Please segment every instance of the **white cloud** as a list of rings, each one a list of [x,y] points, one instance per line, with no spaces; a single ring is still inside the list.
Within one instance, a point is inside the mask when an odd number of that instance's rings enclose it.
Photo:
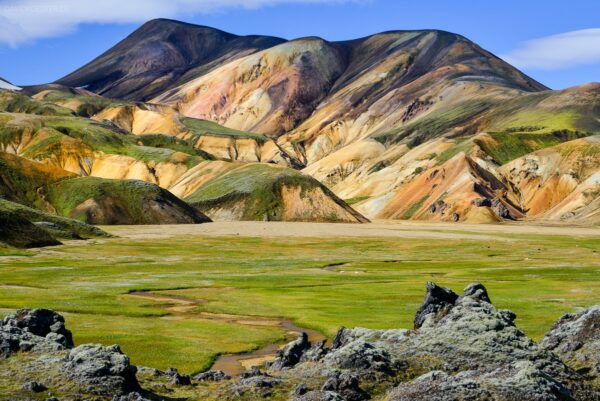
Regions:
[[[240,7],[252,9],[270,5],[297,3],[341,3],[352,0],[0,0],[0,42],[15,46],[21,43],[37,39],[62,35],[73,31],[82,23],[139,23],[154,18],[174,18],[180,15],[187,15],[203,13],[209,13],[233,7]]]
[[[526,41],[517,48],[501,57],[509,63],[519,68],[526,69],[535,69],[546,70],[565,69],[580,65],[600,63],[600,29],[589,29],[573,31]]]

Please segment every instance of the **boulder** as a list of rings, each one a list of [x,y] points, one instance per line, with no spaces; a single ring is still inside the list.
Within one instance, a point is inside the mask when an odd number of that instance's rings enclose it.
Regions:
[[[558,355],[565,363],[582,374],[593,379],[598,380],[600,375],[600,306],[595,306],[576,314],[566,314],[559,319],[541,341],[541,345],[546,349],[551,351]]]
[[[255,376],[244,378],[239,382],[243,386],[257,388],[271,388],[283,382],[283,380],[266,375],[262,375],[258,376]]]
[[[326,355],[323,362],[330,367],[338,369],[349,369],[357,372],[363,371],[391,372],[391,362],[389,353],[385,349],[377,348],[361,339],[349,342],[343,346],[338,348],[335,352],[331,352]]]
[[[332,342],[332,349],[336,349],[340,348],[348,342],[348,336],[351,331],[345,327],[343,325],[336,333]]]
[[[251,369],[248,370],[244,372],[242,372],[240,376],[242,379],[247,378],[264,375],[263,374],[257,366],[252,366]]]
[[[136,367],[131,364],[129,358],[121,352],[120,348],[116,345],[106,347],[101,345],[91,344],[85,344],[72,349],[66,357],[62,367],[65,374],[75,381],[82,385],[89,386],[94,393],[104,395],[121,395],[139,390],[139,385],[136,378]]]
[[[19,309],[15,314],[5,317],[3,321],[3,326],[10,326],[17,327],[37,336],[44,337],[51,333],[62,336],[61,341],[64,342],[65,347],[73,347],[72,333],[65,328],[65,321],[63,316],[49,309]]]
[[[347,401],[338,394],[334,392],[328,391],[310,391],[299,397],[293,399],[293,401]]]
[[[178,373],[174,373],[176,374],[172,375],[171,384],[176,385],[188,386],[191,385],[191,377],[188,375],[183,375]]]
[[[40,352],[48,352],[71,348],[73,345],[72,333],[65,327],[64,317],[53,311],[46,309],[20,309],[13,314],[5,317],[0,324],[0,355],[7,357],[13,353],[18,351],[31,352],[35,351]]]
[[[304,362],[311,361],[315,362],[323,358],[327,354],[328,350],[326,346],[326,340],[322,340],[322,341],[312,346],[302,354],[300,362]]]
[[[480,283],[473,283],[466,287],[460,296],[449,289],[428,282],[424,300],[415,317],[415,329],[372,330],[364,328],[347,329],[342,327],[335,336],[332,347],[326,350],[326,355],[315,361],[301,362],[283,372],[294,383],[325,383],[319,392],[313,391],[295,395],[297,400],[305,401],[338,396],[345,400],[366,398],[368,394],[362,390],[377,388],[388,393],[382,398],[391,401],[418,400],[520,400],[533,401],[600,400],[600,393],[578,372],[568,366],[549,349],[560,350],[564,347],[568,355],[579,350],[592,349],[590,338],[596,336],[596,320],[598,310],[564,318],[546,338],[542,346],[529,338],[516,327],[514,312],[495,308],[485,287]],[[590,363],[599,361],[591,354],[582,359]],[[358,386],[358,379],[367,386]]]
[[[321,388],[321,391],[326,392],[334,392],[342,396],[343,399],[347,401],[362,401],[370,399],[370,397],[365,391],[360,388],[358,379],[355,375],[345,372],[336,374],[333,376],[328,378]]]
[[[441,371],[433,371],[423,375],[412,381],[402,383],[390,392],[388,401],[431,401],[482,400],[555,401],[572,401],[569,390],[562,384],[553,379],[529,362],[521,362],[514,365],[483,374],[477,371],[463,371],[454,375]]]
[[[414,321],[414,325],[415,329],[421,327],[425,319],[429,315],[435,315],[446,311],[453,306],[458,298],[458,295],[448,288],[438,286],[431,282],[426,283],[426,294],[423,302],[416,314]]]
[[[113,397],[112,401],[150,401],[137,392],[132,392],[126,395],[118,396]]]
[[[267,365],[269,368],[275,370],[281,370],[295,366],[301,359],[304,353],[311,348],[311,344],[308,339],[308,335],[305,333],[301,333],[297,340],[291,342],[277,352],[277,359]]]
[[[46,391],[48,389],[45,385],[35,381],[30,381],[25,383],[24,383],[21,388],[26,391],[37,393]]]
[[[477,282],[478,283],[473,283],[469,285],[464,289],[463,296],[471,297],[483,302],[491,303],[487,290],[482,284]]]
[[[203,382],[210,381],[219,382],[217,381],[227,380],[231,379],[231,377],[227,375],[222,371],[218,370],[214,371],[210,371],[201,373],[196,375],[191,378],[196,381]]]
[[[304,383],[300,383],[294,387],[293,394],[297,396],[301,396],[309,392],[308,386]]]

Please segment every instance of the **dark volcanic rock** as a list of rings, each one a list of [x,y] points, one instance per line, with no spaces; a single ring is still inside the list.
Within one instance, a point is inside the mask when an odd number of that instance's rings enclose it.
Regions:
[[[150,401],[137,392],[132,392],[126,395],[118,396],[113,397],[112,401]]]
[[[540,344],[533,341],[515,326],[515,313],[495,308],[485,287],[479,283],[468,285],[460,296],[448,289],[428,282],[425,299],[415,318],[418,329],[371,330],[364,328],[340,328],[330,349],[323,342],[312,347],[305,334],[282,349],[277,359],[265,373],[255,367],[241,375],[239,380],[221,384],[217,390],[222,399],[256,400],[266,398],[279,399],[286,394],[295,401],[361,401],[373,398],[389,401],[600,401],[600,305],[576,314],[565,315],[558,321]],[[64,361],[55,355],[45,359],[39,358],[38,367],[50,362],[62,368],[60,375],[65,375],[87,393],[110,397],[117,395],[113,401],[145,401],[140,395],[132,392],[140,389],[135,377],[136,369],[116,346],[84,345],[71,350]],[[0,327],[0,338],[5,346],[21,349],[45,349],[51,336],[65,336],[54,331],[65,330],[63,321],[50,311],[38,312],[24,311],[7,318]],[[156,375],[172,379],[174,384],[188,384],[189,378],[172,368],[165,372],[156,371]],[[228,378],[222,371],[212,371],[194,376],[195,381],[219,381]],[[53,342],[48,351],[65,349],[61,343]],[[45,338],[29,332],[47,333]],[[144,369],[148,374],[155,370]]]
[[[73,343],[71,332],[65,328],[63,317],[55,312],[47,309],[19,309],[15,314],[6,316],[0,324],[0,355],[7,357],[17,351],[32,351],[45,352],[61,350],[72,347]]]
[[[62,366],[65,373],[71,378],[81,384],[88,385],[92,388],[94,393],[112,395],[116,394],[119,395],[138,390],[139,386],[136,377],[136,367],[130,364],[129,358],[121,352],[120,348],[116,345],[107,347],[93,344],[85,344],[71,350],[66,358]]]
[[[7,316],[3,321],[3,326],[10,326],[17,327],[40,337],[45,337],[52,334],[56,334],[58,336],[51,336],[56,342],[60,342],[66,347],[73,347],[72,333],[65,328],[65,321],[63,316],[51,310],[45,309],[20,309],[15,312],[15,314]]]
[[[294,399],[294,401],[345,401],[340,395],[334,392],[328,391],[311,391],[299,397]]]
[[[245,378],[240,381],[240,384],[243,386],[258,388],[271,388],[278,384],[283,382],[281,379],[272,377],[267,375],[259,375],[261,376],[256,376]]]
[[[23,384],[22,387],[23,390],[32,392],[37,393],[42,392],[47,390],[46,386],[38,382],[32,381]]]
[[[191,377],[188,375],[184,375],[177,373],[175,373],[172,377],[171,384],[176,385],[181,385],[186,386],[191,385]]]
[[[231,379],[231,377],[227,375],[222,371],[218,370],[214,371],[210,371],[201,373],[196,375],[192,377],[194,380],[202,382],[208,381],[212,381],[219,382],[217,381],[227,380]]]
[[[346,373],[337,374],[329,378],[324,384],[321,391],[326,392],[334,392],[341,395],[345,401],[361,401],[370,399],[370,396],[365,391],[360,388],[358,378],[350,373]]]
[[[342,326],[337,332],[332,342],[332,349],[337,349],[341,347],[347,343],[349,338],[348,337],[351,332],[350,330],[345,327]]]
[[[468,296],[479,300],[483,302],[491,303],[487,290],[481,283],[473,283],[469,285],[464,289],[464,296]]]
[[[366,371],[387,372],[391,372],[391,362],[389,353],[384,349],[375,348],[372,344],[359,339],[360,340],[351,341],[339,348],[334,352],[330,353],[323,359],[328,365],[339,369],[350,369],[354,371]]]
[[[269,368],[275,370],[279,370],[292,367],[300,361],[304,353],[311,348],[311,344],[308,339],[308,335],[306,333],[302,333],[297,340],[293,341],[277,352],[277,359],[268,365]]]
[[[427,291],[422,305],[417,312],[414,321],[414,327],[417,328],[421,327],[427,315],[433,314],[437,314],[441,312],[446,311],[453,306],[458,297],[453,291],[447,288],[437,286],[433,283],[429,282],[426,286]]]
[[[514,366],[484,374],[474,371],[461,372],[455,375],[450,375],[442,371],[432,371],[410,382],[402,383],[390,392],[389,401],[422,401],[481,400],[542,401],[559,400],[563,401],[572,400],[568,389],[527,362],[523,362]]]
[[[252,368],[246,371],[241,373],[240,377],[243,379],[262,375],[262,373],[258,367],[257,366],[253,366]]]
[[[319,360],[323,358],[327,354],[328,350],[326,346],[326,340],[324,340],[312,346],[303,353],[300,362],[312,361],[314,362]]]
[[[542,340],[541,345],[545,348],[554,352],[566,363],[572,368],[586,375],[598,380],[600,373],[600,306],[595,306],[576,314],[567,314],[560,318]]]
[[[301,396],[307,393],[309,390],[306,384],[304,383],[299,383],[294,389],[293,393],[297,396]]]
[[[443,214],[447,210],[448,206],[443,200],[438,200],[430,205],[428,208],[428,211],[433,214],[440,213],[438,214]]]
[[[505,219],[510,219],[511,217],[510,212],[506,206],[499,198],[495,198],[492,202],[492,209],[498,217]]]
[[[474,199],[472,202],[473,205],[477,207],[490,207],[492,206],[492,202],[490,199],[486,198],[477,198],[479,199]]]
[[[296,396],[296,400],[308,401],[340,397],[345,400],[367,397],[365,390],[373,388],[387,388],[384,399],[391,401],[453,401],[457,400],[532,401],[600,400],[600,394],[586,378],[565,364],[556,356],[529,338],[515,326],[515,314],[510,311],[496,309],[492,304],[486,288],[480,283],[469,284],[460,297],[449,289],[428,282],[424,303],[415,316],[415,330],[373,330],[361,328],[339,330],[328,353],[316,362],[300,362],[283,373],[295,383],[314,383],[316,379],[325,383],[320,392],[312,391]],[[585,334],[596,337],[595,313],[599,313],[600,307],[596,312],[567,317],[555,327],[554,333],[547,341],[547,348],[558,349],[563,346],[569,352],[585,348]],[[598,359],[589,354],[583,360],[597,363]],[[358,386],[358,377],[363,385]]]

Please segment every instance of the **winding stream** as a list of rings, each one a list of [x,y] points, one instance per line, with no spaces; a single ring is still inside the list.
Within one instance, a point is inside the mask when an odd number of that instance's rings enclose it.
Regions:
[[[297,326],[291,320],[266,317],[211,313],[207,312],[198,312],[196,309],[198,305],[205,303],[205,301],[172,295],[164,295],[148,291],[136,291],[126,295],[160,301],[171,304],[165,308],[170,314],[162,319],[187,319],[194,318],[214,320],[248,326],[263,326],[278,327],[287,332],[286,340],[280,343],[270,344],[251,352],[236,354],[220,355],[210,369],[215,370],[221,370],[231,376],[238,376],[243,372],[253,366],[259,366],[268,361],[275,359],[277,351],[288,342],[304,332],[308,335],[310,342],[316,343],[326,340],[325,336],[317,331]]]

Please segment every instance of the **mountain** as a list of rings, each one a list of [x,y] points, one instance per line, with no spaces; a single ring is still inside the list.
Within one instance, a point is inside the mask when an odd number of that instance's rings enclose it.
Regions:
[[[231,61],[154,99],[154,102],[173,104],[187,116],[213,120],[228,127],[256,131],[274,136],[288,133],[288,139],[312,142],[324,130],[336,131],[336,124],[346,126],[350,135],[363,135],[383,132],[396,126],[406,117],[404,108],[424,96],[424,109],[440,102],[439,97],[451,90],[455,83],[473,81],[526,91],[547,89],[461,36],[439,31],[419,31],[414,32],[390,32],[348,42],[330,42],[317,38],[308,38],[287,42],[243,58]],[[315,156],[306,154],[307,162]],[[414,115],[420,107],[415,107]]]
[[[93,177],[81,177],[47,163],[41,163],[0,151],[0,194],[4,199],[27,206],[34,207],[48,213],[71,218],[91,224],[156,224],[199,223],[211,221],[205,215],[165,190],[151,183],[133,180],[112,180]]]
[[[159,19],[148,22],[114,47],[78,70],[58,80],[57,84],[73,87],[81,87],[99,94],[110,97],[140,100],[145,100],[195,76],[204,74],[225,60],[232,60],[272,46],[284,40],[266,36],[238,36],[215,29],[164,19]]]
[[[57,245],[61,243],[58,239],[79,240],[88,238],[105,237],[109,236],[107,233],[95,227],[79,221],[58,216],[0,198],[0,249],[5,245],[21,248],[27,248]]]
[[[64,161],[64,152],[51,158],[73,173],[108,178],[138,178],[158,185],[189,201],[213,218],[248,219],[300,218],[297,213],[290,217],[284,210],[311,210],[313,220],[325,215],[308,197],[296,199],[290,209],[278,184],[296,176],[295,169],[327,198],[336,215],[361,220],[355,213],[371,218],[482,222],[527,219],[594,221],[599,204],[594,176],[599,171],[593,150],[600,131],[600,84],[590,84],[559,91],[550,90],[461,35],[435,30],[385,32],[354,40],[332,42],[316,37],[287,40],[262,36],[238,36],[210,28],[167,20],[152,20],[97,59],[52,85],[24,88],[31,100],[13,100],[6,110],[78,116],[79,133],[60,140],[75,157]],[[99,135],[109,139],[119,146],[106,147],[93,138]],[[40,146],[21,154],[38,159]],[[50,127],[64,131],[63,123],[50,122]],[[535,192],[543,186],[551,201]],[[266,209],[260,198],[275,199]],[[530,160],[545,164],[535,171]],[[550,152],[556,156],[538,158]],[[573,181],[563,185],[570,174]],[[74,145],[74,137],[84,145]]]
[[[263,135],[229,129],[207,121],[183,118],[171,109],[138,103],[108,99],[83,90],[66,90],[60,86],[50,85],[24,91],[34,96],[0,90],[0,197],[53,214],[72,218],[92,224],[153,224],[198,223],[209,221],[208,215],[219,219],[331,221],[362,222],[366,220],[316,180],[288,167],[289,160],[283,157],[277,145]],[[223,189],[220,185],[233,177],[243,170],[243,188]]]

